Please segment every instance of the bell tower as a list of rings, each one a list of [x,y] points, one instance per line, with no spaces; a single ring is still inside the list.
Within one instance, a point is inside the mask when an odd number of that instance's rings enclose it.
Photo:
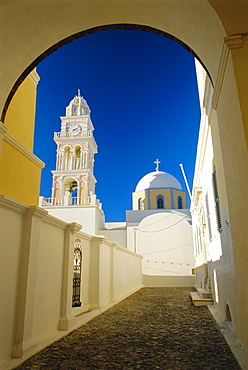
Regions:
[[[55,204],[59,204],[63,201],[64,205],[79,205],[89,204],[90,199],[95,193],[95,186],[96,180],[93,174],[94,162],[94,154],[97,153],[97,146],[93,134],[94,128],[90,116],[90,109],[85,99],[80,94],[80,89],[78,93],[66,108],[66,115],[61,118],[61,132],[54,132],[54,140],[57,145],[56,170],[52,171],[53,176],[52,197]]]
[[[104,213],[102,209],[102,205],[96,197],[95,192],[95,188],[96,180],[94,176],[94,156],[97,152],[97,146],[93,134],[94,128],[90,116],[91,111],[87,103],[78,90],[78,94],[74,97],[66,108],[66,115],[61,118],[61,131],[54,133],[54,140],[57,144],[56,165],[56,169],[53,171],[52,190],[51,198],[40,197],[39,206],[45,208],[50,214],[67,222],[76,222],[82,225],[82,230],[87,233],[95,235],[104,226]]]

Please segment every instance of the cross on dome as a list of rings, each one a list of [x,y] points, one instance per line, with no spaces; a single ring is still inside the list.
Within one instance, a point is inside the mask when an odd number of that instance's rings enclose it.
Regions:
[[[159,165],[161,162],[161,160],[160,162],[157,158],[156,161],[153,162],[156,164],[156,171],[159,171]]]

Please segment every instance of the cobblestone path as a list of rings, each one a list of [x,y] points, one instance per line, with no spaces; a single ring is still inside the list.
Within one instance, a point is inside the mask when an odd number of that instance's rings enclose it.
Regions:
[[[200,369],[240,369],[230,350],[206,307],[195,308],[191,302],[189,288],[144,288],[139,291],[62,339],[48,347],[22,364],[18,369],[68,369],[72,370],[81,369],[158,369],[175,370],[180,369],[185,370]]]

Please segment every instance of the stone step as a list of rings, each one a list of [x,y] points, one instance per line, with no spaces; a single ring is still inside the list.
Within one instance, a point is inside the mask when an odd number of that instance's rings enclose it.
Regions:
[[[201,306],[212,305],[214,304],[214,300],[211,298],[202,298],[198,292],[191,292],[190,295],[191,293],[191,298],[193,302],[194,306]]]
[[[212,299],[212,292],[208,290],[201,288],[196,287],[197,290],[199,294],[202,298],[207,298]]]

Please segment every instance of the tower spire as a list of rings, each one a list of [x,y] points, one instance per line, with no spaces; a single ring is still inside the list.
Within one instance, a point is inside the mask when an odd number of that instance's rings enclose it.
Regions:
[[[156,171],[159,171],[159,165],[161,162],[161,160],[160,162],[157,158],[156,161],[153,162],[156,164]]]
[[[80,90],[79,88],[78,91],[78,97],[81,97]]]

